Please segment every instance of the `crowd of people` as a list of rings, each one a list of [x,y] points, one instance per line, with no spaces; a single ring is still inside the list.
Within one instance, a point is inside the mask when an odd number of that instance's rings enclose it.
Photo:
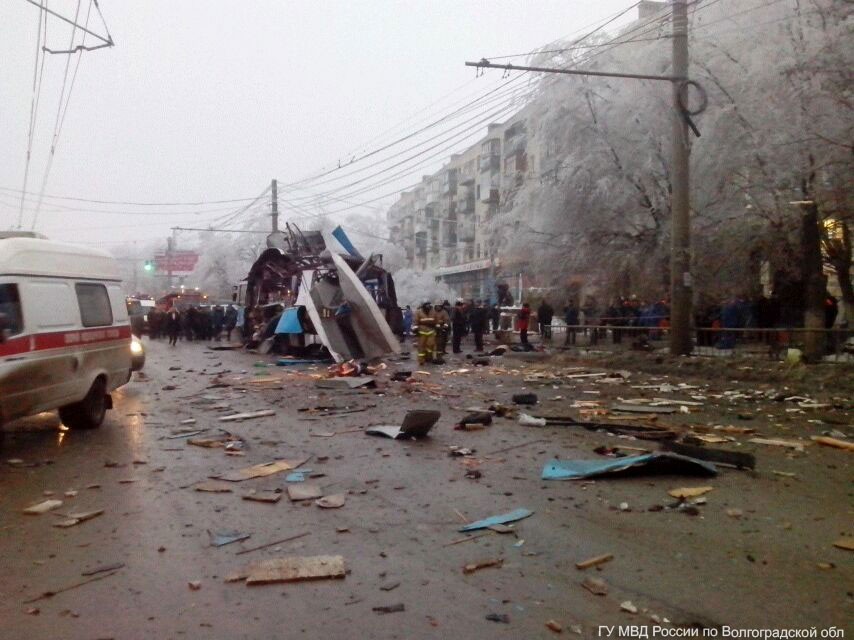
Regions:
[[[169,339],[169,344],[174,346],[180,338],[189,341],[220,341],[224,333],[227,341],[230,341],[238,321],[238,311],[235,305],[227,305],[201,306],[191,306],[181,311],[174,305],[167,311],[152,308],[147,317],[149,337],[156,340],[165,337]]]
[[[413,335],[417,338],[418,363],[433,362],[441,362],[441,356],[446,355],[449,338],[453,354],[462,354],[462,339],[471,334],[474,339],[475,352],[484,352],[483,337],[489,330],[491,324],[497,330],[501,312],[497,305],[490,306],[483,300],[468,300],[458,299],[453,306],[446,300],[434,303],[425,300],[413,313],[410,304],[403,309],[403,333],[401,337],[405,342],[406,336]]]
[[[418,363],[441,362],[450,344],[452,354],[462,354],[463,340],[472,335],[475,354],[484,352],[484,334],[505,329],[518,329],[520,349],[531,350],[528,332],[536,321],[543,343],[553,339],[555,309],[543,298],[535,312],[527,301],[512,313],[484,300],[458,300],[452,306],[448,300],[422,303],[414,312],[409,304],[402,310],[403,322],[401,340],[413,335],[417,343]],[[572,299],[563,307],[562,324],[564,346],[575,345],[578,333],[584,333],[593,345],[609,335],[614,343],[620,343],[626,335],[633,340],[660,339],[670,324],[670,306],[667,299],[648,302],[633,296],[617,298],[602,311],[592,299],[579,306]],[[702,303],[697,305],[695,319],[698,346],[733,348],[739,333],[719,329],[768,329],[767,333],[758,332],[757,339],[772,342],[778,339],[773,329],[790,325],[777,297],[760,296],[753,300],[739,294],[721,304]],[[230,342],[240,314],[235,304],[207,306],[193,306],[180,310],[174,306],[167,311],[154,309],[148,313],[148,331],[152,339],[168,338],[171,346],[182,340],[220,341],[223,335]],[[839,308],[837,299],[828,293],[825,298],[825,324],[828,329],[834,326]],[[250,325],[255,313],[249,313]]]

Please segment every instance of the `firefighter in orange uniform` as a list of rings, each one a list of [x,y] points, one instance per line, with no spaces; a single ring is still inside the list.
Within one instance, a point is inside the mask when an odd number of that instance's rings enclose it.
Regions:
[[[423,365],[426,361],[433,362],[436,358],[436,341],[437,315],[430,302],[428,301],[422,304],[420,308],[416,311],[413,329],[417,337],[418,353],[418,361],[419,365]]]

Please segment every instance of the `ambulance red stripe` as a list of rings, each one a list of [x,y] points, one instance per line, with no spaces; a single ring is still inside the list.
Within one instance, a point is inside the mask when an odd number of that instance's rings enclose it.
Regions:
[[[89,345],[126,340],[131,338],[131,330],[129,325],[119,326],[99,327],[90,329],[34,334],[14,337],[0,344],[0,358],[47,350],[84,347]]]

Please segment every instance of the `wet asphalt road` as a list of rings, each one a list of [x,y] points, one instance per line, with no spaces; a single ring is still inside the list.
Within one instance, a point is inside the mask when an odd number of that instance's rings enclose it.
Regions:
[[[577,483],[544,483],[538,476],[548,458],[593,458],[592,448],[615,441],[607,435],[567,429],[530,429],[502,419],[482,432],[452,430],[464,407],[502,400],[524,387],[520,375],[482,370],[437,382],[435,368],[425,387],[409,392],[393,381],[380,391],[320,392],[309,375],[321,369],[253,367],[263,357],[237,352],[209,352],[201,344],[181,344],[175,349],[149,342],[145,374],[114,395],[116,408],[101,429],[85,432],[61,431],[54,415],[41,416],[7,427],[0,455],[0,636],[10,639],[63,638],[543,638],[555,635],[544,623],[559,621],[565,636],[597,637],[597,625],[671,623],[759,628],[845,626],[852,618],[852,553],[831,547],[833,540],[852,532],[850,453],[815,447],[802,456],[764,447],[757,473],[724,470],[718,478],[640,477]],[[325,493],[347,493],[346,506],[324,511],[310,502],[265,504],[240,499],[253,489],[286,489],[285,473],[233,484],[231,493],[198,493],[192,485],[226,471],[273,460],[304,458]],[[248,563],[288,555],[343,555],[349,571],[345,579],[250,587],[223,579]],[[444,413],[431,438],[417,442],[390,441],[348,430],[398,419],[410,408],[438,408]],[[168,439],[190,417],[209,436],[224,427],[244,440],[244,456],[188,445],[185,439]],[[457,545],[461,523],[520,508],[536,512],[505,535],[493,533]],[[705,484],[715,486],[699,516],[647,508],[671,503],[667,489]],[[476,448],[482,479],[465,479],[466,466],[446,453],[450,444]],[[82,574],[114,563],[124,566],[98,580],[28,604],[24,601],[86,581]],[[51,526],[65,513],[104,508],[105,514],[65,530]],[[332,418],[314,416],[297,410],[320,405],[376,408]],[[20,509],[45,498],[44,491],[65,502],[55,514],[23,515]],[[208,531],[233,530],[252,534],[248,540],[216,548],[209,545]],[[273,408],[275,416],[235,423],[219,423],[221,414]],[[598,570],[578,571],[574,563],[605,552],[616,557]],[[606,580],[610,593],[597,597],[580,586],[589,574]],[[463,565],[485,559],[503,559],[503,565],[463,574]],[[297,540],[240,555],[239,551],[301,533]],[[546,387],[535,389],[542,399],[584,393]],[[287,374],[283,389],[246,381]],[[380,614],[372,608],[404,604],[403,612]],[[488,621],[488,614],[507,614],[510,623]],[[631,615],[619,607],[630,600],[640,612]],[[726,516],[733,507],[743,511],[741,519]],[[231,386],[209,388],[219,378]]]

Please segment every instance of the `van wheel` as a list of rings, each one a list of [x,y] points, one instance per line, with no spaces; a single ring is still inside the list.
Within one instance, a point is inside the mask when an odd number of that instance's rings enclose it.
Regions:
[[[105,382],[102,378],[98,378],[93,384],[85,398],[80,402],[61,407],[59,413],[62,423],[70,429],[90,429],[99,427],[104,419],[108,403]]]

